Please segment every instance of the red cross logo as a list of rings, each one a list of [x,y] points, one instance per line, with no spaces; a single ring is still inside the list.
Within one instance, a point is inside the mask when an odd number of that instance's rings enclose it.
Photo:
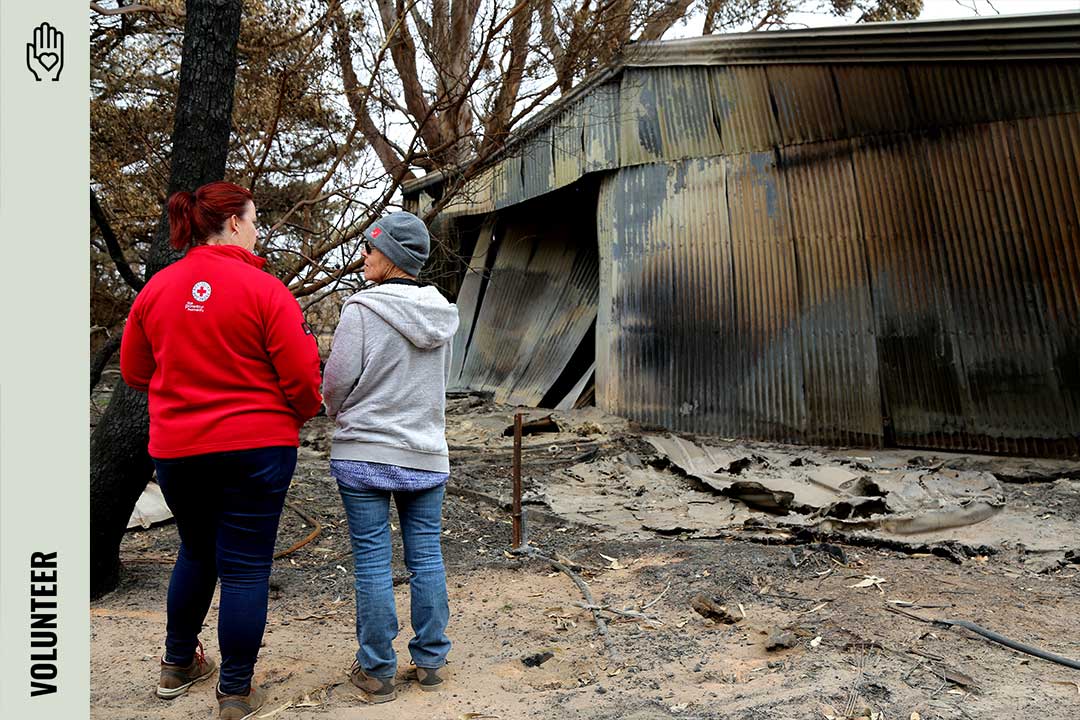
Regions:
[[[197,301],[204,302],[211,296],[211,288],[210,284],[204,281],[200,281],[193,286],[192,293],[193,296]]]

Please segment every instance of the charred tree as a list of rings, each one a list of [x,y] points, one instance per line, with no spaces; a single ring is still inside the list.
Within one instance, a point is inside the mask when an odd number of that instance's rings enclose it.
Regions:
[[[205,183],[222,179],[225,171],[231,124],[241,12],[241,0],[187,0],[179,86],[173,129],[168,195],[180,190],[193,190]],[[152,463],[147,451],[149,428],[146,396],[119,382],[104,415],[91,436],[90,459],[90,561],[92,598],[114,589],[120,576],[119,547],[128,519],[140,495],[152,475]],[[164,206],[154,234],[145,279],[180,257],[170,246],[167,214]]]
[[[90,391],[92,392],[100,381],[106,367],[113,356],[119,349],[122,339],[122,331],[111,336],[94,354],[91,359],[90,372]]]

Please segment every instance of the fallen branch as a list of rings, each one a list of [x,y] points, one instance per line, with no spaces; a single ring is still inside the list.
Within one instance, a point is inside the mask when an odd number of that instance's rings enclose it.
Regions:
[[[594,605],[578,602],[571,605],[592,611],[608,612],[617,615],[646,621],[661,625],[663,621],[656,617],[639,612],[619,609],[604,605]]]
[[[925,623],[942,627],[961,627],[976,633],[989,640],[1023,653],[1027,654],[1075,669],[1080,670],[1080,661],[1073,660],[1009,638],[987,629],[973,622],[965,620],[926,618],[894,606],[886,605],[886,610]]]
[[[642,606],[641,609],[642,611],[646,610],[654,605],[660,601],[666,593],[670,590],[671,586],[671,582],[669,581],[665,588],[658,596],[648,603]]]
[[[274,554],[274,559],[279,559],[288,555],[298,550],[306,545],[316,538],[322,532],[322,524],[315,518],[308,514],[297,505],[291,501],[286,501],[285,505],[289,507],[295,512],[308,524],[314,527],[311,533],[306,537],[285,550]]]
[[[301,695],[294,697],[275,709],[258,716],[260,718],[267,718],[272,717],[283,711],[294,708],[319,707],[325,705],[329,698],[329,692],[341,684],[345,681],[333,681]],[[320,695],[322,699],[312,699],[313,695],[319,697]]]
[[[600,613],[599,607],[596,603],[587,584],[580,576],[564,564],[543,554],[531,547],[518,548],[517,553],[544,561],[565,574],[572,580],[581,592],[592,614],[599,633],[602,637],[609,657],[615,661],[620,657],[608,633],[606,622]]]
[[[757,596],[808,602],[820,602],[823,600],[832,600],[829,598],[822,598],[818,599],[788,594],[777,593],[759,592]]]

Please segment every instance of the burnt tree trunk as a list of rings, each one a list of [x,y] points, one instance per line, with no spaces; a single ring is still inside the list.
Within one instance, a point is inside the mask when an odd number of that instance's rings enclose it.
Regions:
[[[113,356],[119,349],[122,339],[122,329],[109,338],[95,354],[91,357],[90,374],[90,390],[91,394],[99,382],[106,367]]]
[[[171,168],[167,193],[193,189],[224,177],[231,123],[241,11],[241,0],[187,0],[179,86],[172,138]],[[91,597],[97,597],[115,588],[119,578],[119,546],[131,513],[153,470],[147,447],[149,433],[146,394],[132,390],[122,382],[118,384],[106,411],[92,434],[90,452],[90,547]],[[170,246],[167,214],[164,208],[154,235],[145,279],[180,257]]]

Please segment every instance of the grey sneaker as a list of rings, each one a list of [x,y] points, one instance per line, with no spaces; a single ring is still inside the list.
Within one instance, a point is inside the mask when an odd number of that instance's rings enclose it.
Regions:
[[[185,666],[166,663],[163,656],[161,660],[159,685],[156,691],[157,696],[164,699],[173,699],[186,693],[193,684],[209,677],[216,670],[216,665],[213,660],[205,657],[201,641],[190,664]]]
[[[417,682],[421,690],[427,692],[436,692],[441,690],[445,687],[448,675],[446,666],[435,668],[428,668],[413,666],[406,673],[406,678]]]
[[[376,678],[368,675],[360,666],[358,661],[354,661],[349,673],[350,682],[356,687],[364,692],[369,702],[375,704],[388,702],[396,699],[396,688],[392,678]]]
[[[263,705],[265,701],[265,695],[261,690],[252,685],[246,695],[226,695],[221,692],[219,687],[215,690],[219,704],[219,720],[245,720],[254,716]]]

